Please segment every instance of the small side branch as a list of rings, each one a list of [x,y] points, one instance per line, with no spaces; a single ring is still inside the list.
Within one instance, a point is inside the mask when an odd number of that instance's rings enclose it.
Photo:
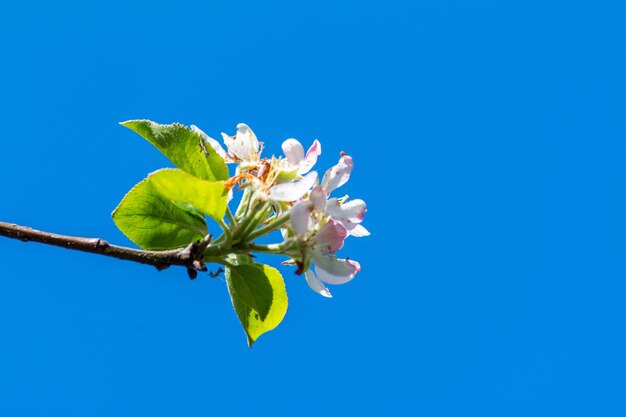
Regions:
[[[184,248],[160,251],[149,251],[113,245],[100,238],[88,238],[62,235],[36,230],[32,228],[4,222],[0,222],[0,235],[25,242],[35,242],[116,258],[154,266],[160,270],[173,266],[185,266],[190,276],[197,270],[206,271],[201,258],[204,251],[211,241],[211,235],[207,236],[204,241],[196,242]]]

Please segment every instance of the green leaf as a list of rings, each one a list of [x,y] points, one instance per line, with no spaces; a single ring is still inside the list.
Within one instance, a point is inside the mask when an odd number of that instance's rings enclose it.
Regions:
[[[139,183],[129,191],[112,214],[113,219],[118,228],[132,241],[143,249],[150,250],[161,250],[182,247],[202,238],[208,233],[204,216],[199,214],[192,208],[180,203],[173,202],[166,198],[157,191],[148,177]]]
[[[278,270],[266,265],[239,264],[226,267],[226,280],[232,303],[245,331],[250,348],[261,335],[275,328],[282,320],[287,310],[287,295],[285,285],[282,277]]]
[[[221,157],[207,144],[203,144],[202,137],[181,124],[162,125],[148,120],[130,120],[119,124],[132,130],[149,141],[158,149],[176,166],[192,175],[204,180],[215,181],[225,180],[229,178],[227,166]]]
[[[183,203],[190,205],[218,221],[223,218],[227,207],[227,191],[223,182],[219,181],[213,182],[200,179],[178,169],[162,169],[149,175],[148,180],[161,195],[170,200]]]

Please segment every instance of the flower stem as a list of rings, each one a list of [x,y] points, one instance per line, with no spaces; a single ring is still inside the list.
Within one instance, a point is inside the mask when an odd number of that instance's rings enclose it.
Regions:
[[[240,220],[244,216],[247,211],[248,206],[249,206],[252,193],[249,188],[245,188],[242,198],[238,207],[235,214],[235,218],[236,220]]]
[[[219,220],[218,222],[217,220],[218,225],[222,228],[224,234],[217,239],[221,240],[222,236],[225,236],[225,240],[228,242],[231,242],[232,240],[232,234],[229,228],[224,222],[223,220]]]
[[[258,207],[254,209],[257,213],[251,216],[251,221],[246,224],[244,228],[241,229],[239,236],[242,240],[249,241],[254,240],[249,238],[249,234],[255,230],[260,224],[264,222],[272,209],[272,207],[267,201]]]
[[[230,209],[227,204],[226,213],[227,217],[230,225],[232,226],[236,222],[234,217]]]
[[[284,213],[274,218],[271,222],[257,230],[247,236],[248,240],[252,241],[273,231],[279,228],[285,224],[290,219],[289,213]]]
[[[282,254],[287,247],[286,242],[274,244],[261,244],[249,243],[242,247],[242,249],[249,251],[264,253],[275,254]]]

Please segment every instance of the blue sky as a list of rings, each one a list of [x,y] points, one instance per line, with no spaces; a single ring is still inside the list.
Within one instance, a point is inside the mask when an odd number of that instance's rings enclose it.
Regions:
[[[335,163],[341,150],[355,157],[355,171],[344,192],[368,202],[366,222],[372,237],[348,240],[343,254],[360,261],[363,269],[353,282],[333,288],[332,301],[315,295],[288,267],[283,269],[291,304],[283,324],[249,349],[221,279],[188,280],[183,270],[157,271],[149,267],[0,238],[0,414],[4,416],[261,415],[589,416],[626,414],[626,118],[626,6],[620,1],[318,2],[212,2],[6,3],[0,15],[2,62],[0,74],[1,165],[0,219],[60,233],[102,237],[114,243],[129,244],[109,216],[126,191],[150,172],[169,164],[152,146],[116,123],[136,118],[198,125],[214,137],[246,121],[267,145],[267,154],[279,153],[281,140],[293,136],[308,145],[316,137],[322,142],[321,171]]]

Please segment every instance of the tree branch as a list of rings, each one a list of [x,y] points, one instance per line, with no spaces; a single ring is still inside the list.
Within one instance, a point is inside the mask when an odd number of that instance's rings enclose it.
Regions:
[[[32,228],[4,222],[0,222],[0,235],[25,242],[31,241],[70,249],[107,256],[154,266],[160,271],[171,266],[185,266],[191,279],[195,278],[197,274],[196,270],[207,271],[202,261],[202,254],[211,241],[211,235],[207,235],[203,241],[195,242],[184,248],[159,251],[149,251],[113,245],[100,238],[85,238],[55,234],[32,229]]]

